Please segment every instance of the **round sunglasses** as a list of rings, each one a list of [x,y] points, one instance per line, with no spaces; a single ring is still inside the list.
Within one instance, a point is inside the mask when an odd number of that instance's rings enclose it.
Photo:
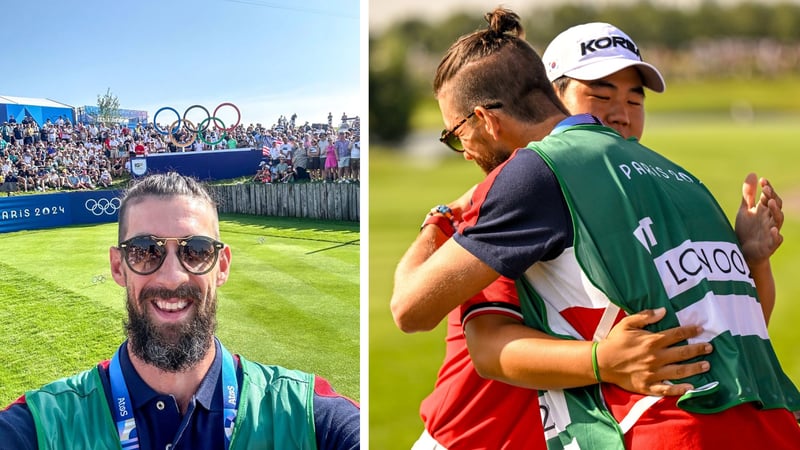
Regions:
[[[210,271],[214,266],[218,258],[219,251],[224,248],[225,244],[209,237],[203,236],[191,236],[179,238],[168,238],[149,235],[143,235],[134,237],[119,243],[118,247],[128,267],[135,273],[141,275],[148,275],[157,271],[162,265],[168,253],[166,245],[167,241],[174,240],[177,244],[177,257],[182,267],[188,272],[195,275],[202,275]]]
[[[464,148],[459,136],[454,133],[468,120],[476,114],[474,110],[470,113],[450,130],[443,129],[439,140],[446,145],[452,150],[458,152],[464,152]],[[502,107],[502,103],[494,103],[484,106],[485,109],[498,109]]]

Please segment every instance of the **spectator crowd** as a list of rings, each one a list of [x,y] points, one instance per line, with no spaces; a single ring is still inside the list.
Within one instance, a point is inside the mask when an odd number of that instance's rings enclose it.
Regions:
[[[9,195],[17,191],[82,190],[110,187],[113,179],[125,175],[124,161],[112,159],[100,139],[90,139],[88,129],[80,124],[73,126],[67,118],[61,117],[54,122],[48,120],[40,126],[30,117],[25,117],[19,124],[12,115],[0,127],[0,190]]]
[[[278,120],[277,124],[268,129],[258,126],[250,133],[256,140],[256,144],[262,148],[263,157],[253,181],[259,183],[318,182],[360,183],[360,117],[349,118],[343,113],[341,125],[335,129],[332,124],[332,114],[328,115],[328,124],[316,124],[312,126],[307,123],[299,127],[295,125],[294,116],[289,120],[282,116]]]
[[[40,125],[28,115],[19,122],[11,115],[0,127],[0,191],[10,195],[15,192],[101,189],[110,187],[113,181],[130,176],[130,158],[154,153],[200,151],[241,148],[260,148],[264,156],[253,180],[257,182],[296,182],[303,181],[358,182],[360,177],[360,120],[342,115],[342,124],[336,129],[329,114],[327,124],[296,124],[297,115],[293,114],[290,119],[280,115],[276,124],[268,127],[260,124],[238,125],[233,130],[221,130],[209,125],[202,133],[203,140],[184,128],[173,133],[163,134],[151,123],[134,126],[74,123],[62,116],[53,122],[49,119]],[[159,130],[167,130],[169,126],[158,124]]]

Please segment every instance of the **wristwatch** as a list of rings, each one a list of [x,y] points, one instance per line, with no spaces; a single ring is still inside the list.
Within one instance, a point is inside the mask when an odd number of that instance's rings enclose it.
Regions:
[[[433,207],[429,213],[429,215],[440,214],[444,215],[448,219],[452,222],[454,217],[451,208],[446,205],[436,205],[438,206]]]
[[[420,227],[420,231],[427,225],[436,225],[445,235],[449,237],[453,235],[455,231],[455,223],[454,223],[452,210],[447,205],[438,205],[431,209]]]

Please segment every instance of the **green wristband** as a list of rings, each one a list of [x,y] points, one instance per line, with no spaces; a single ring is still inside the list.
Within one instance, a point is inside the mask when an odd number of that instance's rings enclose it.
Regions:
[[[600,376],[599,367],[597,359],[597,349],[599,342],[596,341],[592,343],[592,365],[593,371],[595,378],[598,383],[602,383]]]

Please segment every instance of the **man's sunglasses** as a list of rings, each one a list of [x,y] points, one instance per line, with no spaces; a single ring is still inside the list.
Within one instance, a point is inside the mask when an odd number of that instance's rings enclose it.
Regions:
[[[474,110],[451,129],[452,130],[443,129],[439,140],[453,150],[457,152],[464,152],[464,148],[459,136],[454,133],[468,120],[475,115]],[[502,107],[502,103],[498,102],[484,106],[485,109],[498,109]]]
[[[172,240],[177,242],[177,254],[179,262],[186,271],[195,275],[202,275],[210,271],[214,266],[218,258],[219,252],[226,245],[207,236],[192,236],[180,238],[167,238],[148,235],[134,237],[119,243],[118,247],[128,267],[135,273],[142,275],[148,275],[153,273],[161,267],[167,256],[166,242]]]

